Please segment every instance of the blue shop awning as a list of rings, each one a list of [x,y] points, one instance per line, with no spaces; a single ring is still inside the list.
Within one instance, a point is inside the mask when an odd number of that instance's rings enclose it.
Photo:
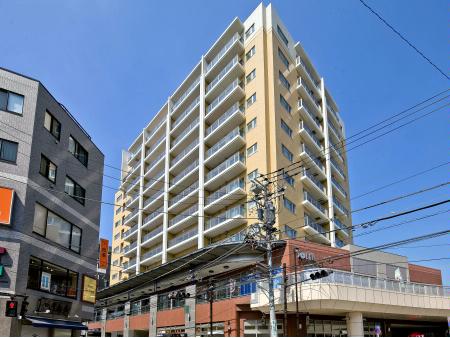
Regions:
[[[89,328],[81,322],[70,321],[64,320],[58,320],[40,317],[28,316],[25,317],[30,321],[31,321],[32,326],[39,327],[56,328],[63,329],[86,330]]]

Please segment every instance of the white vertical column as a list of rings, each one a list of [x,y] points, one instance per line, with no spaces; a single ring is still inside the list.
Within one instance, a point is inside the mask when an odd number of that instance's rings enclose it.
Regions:
[[[331,145],[329,137],[329,126],[327,106],[325,91],[325,85],[324,80],[325,79],[321,78],[321,85],[322,107],[322,112],[324,120],[325,151],[326,167],[327,186],[328,208],[328,217],[330,221],[330,229],[329,238],[333,247],[335,246],[335,233],[334,214],[333,197],[331,177]]]
[[[143,217],[143,213],[142,211],[143,207],[143,203],[144,175],[144,168],[145,148],[145,144],[146,134],[144,128],[142,132],[141,147],[140,168],[139,172],[140,178],[139,188],[138,217],[138,227],[137,238],[136,261],[136,275],[140,273],[140,265],[141,243],[141,230]]]
[[[206,66],[204,56],[202,56],[201,61],[200,69],[201,73],[200,78],[200,89],[199,122],[199,181],[198,204],[198,247],[199,249],[204,247],[204,237],[203,233],[205,221],[204,212],[205,197],[204,194],[204,180],[205,174],[204,165],[205,143],[204,145],[205,123],[205,79],[204,74]]]
[[[170,115],[171,109],[171,100],[169,96],[167,103],[166,129],[165,161],[164,187],[163,218],[163,229],[162,252],[162,264],[166,263],[168,259],[167,251],[168,239],[168,230],[169,216],[168,211],[169,191],[170,176],[169,178],[170,156],[170,140],[171,120]]]

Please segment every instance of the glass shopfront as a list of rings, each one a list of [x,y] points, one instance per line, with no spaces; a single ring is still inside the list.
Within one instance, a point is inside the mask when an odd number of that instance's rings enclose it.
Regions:
[[[329,320],[313,319],[309,319],[309,323],[307,327],[307,335],[310,337],[347,337],[347,328],[345,320]]]

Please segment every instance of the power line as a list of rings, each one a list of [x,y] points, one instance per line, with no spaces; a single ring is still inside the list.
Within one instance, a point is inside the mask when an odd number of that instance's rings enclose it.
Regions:
[[[440,68],[428,57],[421,51],[411,42],[402,34],[397,30],[389,23],[377,12],[364,1],[363,0],[359,0],[362,5],[364,6],[382,22],[397,35],[406,43],[417,53],[424,59],[442,75],[448,80],[450,80],[450,77]]]

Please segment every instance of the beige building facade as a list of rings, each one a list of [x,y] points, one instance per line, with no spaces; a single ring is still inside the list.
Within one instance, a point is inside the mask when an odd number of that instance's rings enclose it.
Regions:
[[[246,227],[255,222],[256,215],[249,191],[252,178],[284,168],[286,173],[280,171],[270,176],[280,186],[286,187],[285,195],[278,202],[277,224],[281,238],[301,238],[335,247],[341,247],[352,242],[352,233],[345,228],[351,224],[347,162],[344,143],[344,124],[338,113],[338,108],[321,77],[300,44],[293,39],[271,5],[260,4],[245,21],[235,18],[155,116],[136,138],[123,156],[122,167],[123,171],[122,182],[116,198],[120,196],[122,205],[114,217],[111,285],[197,250],[225,240],[241,240]]]

